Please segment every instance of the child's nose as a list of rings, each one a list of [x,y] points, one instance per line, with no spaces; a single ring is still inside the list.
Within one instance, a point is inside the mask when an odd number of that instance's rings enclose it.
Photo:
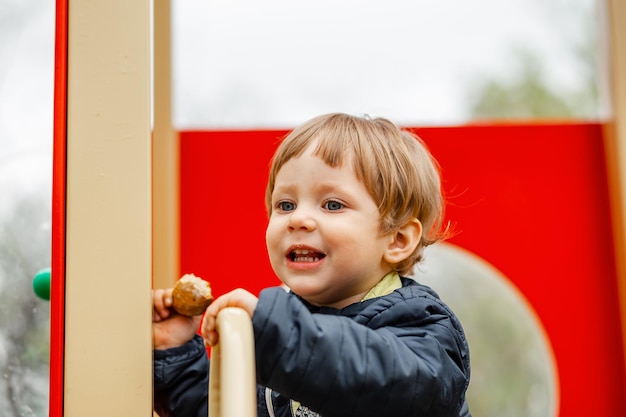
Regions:
[[[299,206],[290,214],[289,222],[288,226],[291,231],[299,230],[310,231],[316,229],[316,223],[315,219],[310,210]]]

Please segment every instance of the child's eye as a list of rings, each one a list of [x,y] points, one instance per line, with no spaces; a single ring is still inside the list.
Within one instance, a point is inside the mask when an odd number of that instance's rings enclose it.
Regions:
[[[329,200],[324,203],[324,207],[326,210],[333,211],[340,210],[344,208],[344,204],[340,202],[333,200]]]
[[[285,212],[293,211],[295,208],[296,207],[294,203],[289,201],[279,201],[276,205],[277,208],[282,211]]]

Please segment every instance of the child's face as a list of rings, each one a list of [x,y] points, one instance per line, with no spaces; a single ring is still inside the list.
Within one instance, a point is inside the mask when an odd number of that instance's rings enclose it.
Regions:
[[[283,283],[296,293],[313,304],[341,308],[358,301],[392,268],[384,258],[387,249],[393,240],[393,235],[381,235],[378,209],[377,205],[355,174],[350,162],[345,160],[341,167],[330,167],[321,158],[312,155],[313,144],[300,156],[287,161],[278,172],[272,196],[272,211],[266,233],[266,242],[272,267]]]

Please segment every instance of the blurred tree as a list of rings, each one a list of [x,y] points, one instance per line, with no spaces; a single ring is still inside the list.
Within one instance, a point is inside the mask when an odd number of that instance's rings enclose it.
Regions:
[[[577,1],[568,8],[568,13],[563,13],[563,8],[556,8],[560,19],[569,19],[576,29],[578,36],[574,39],[569,33],[564,35],[574,73],[577,79],[569,86],[560,85],[554,80],[546,80],[545,59],[537,51],[524,47],[512,48],[512,70],[504,74],[483,74],[476,76],[468,91],[468,106],[471,120],[552,119],[596,119],[604,113],[600,85],[604,78],[601,72],[603,58],[597,19],[591,18],[597,14],[597,5],[593,2]],[[554,7],[553,3],[547,2],[543,5]]]
[[[578,88],[573,90],[557,90],[544,79],[540,57],[527,50],[518,50],[515,54],[519,74],[511,79],[489,75],[478,80],[471,91],[470,106],[471,119],[476,120],[544,119],[549,118],[556,119],[597,118],[599,114],[599,92],[595,67],[596,56],[587,49],[579,50],[581,62],[587,64],[585,79],[579,83]]]
[[[32,278],[37,271],[50,263],[50,217],[49,192],[13,197],[10,212],[0,223],[0,417],[42,416],[47,415],[49,368],[49,303],[35,297],[32,287]]]
[[[49,42],[54,33],[41,32],[46,28],[45,24],[55,17],[51,0],[2,0],[0,19],[0,93],[3,98],[0,121],[0,194],[2,201],[0,208],[0,417],[48,416],[49,354],[49,303],[34,296],[31,279],[37,270],[50,265],[50,194],[49,175],[41,187],[33,186],[39,178],[32,171],[24,177],[27,167],[34,167],[32,155],[38,152],[36,143],[47,143],[49,136],[31,135],[28,126],[18,126],[19,122],[9,115],[8,109],[18,113],[23,104],[30,124],[37,125],[43,121],[34,107],[49,95],[50,90],[38,90],[36,96],[29,96],[29,89],[41,85],[47,78],[42,77],[52,66],[43,66],[50,55],[48,44],[39,41]],[[13,100],[10,91],[17,87],[21,93],[20,100]],[[26,74],[28,81],[22,84],[15,74]],[[29,56],[25,51],[33,52]],[[28,60],[31,55],[35,60]]]

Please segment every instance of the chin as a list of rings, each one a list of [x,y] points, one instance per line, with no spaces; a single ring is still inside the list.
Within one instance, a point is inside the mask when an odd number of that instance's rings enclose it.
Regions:
[[[286,287],[291,291],[311,303],[316,305],[320,305],[319,301],[319,297],[316,297],[316,295],[319,295],[319,288],[310,287],[312,286],[293,284],[291,285],[282,284]]]

